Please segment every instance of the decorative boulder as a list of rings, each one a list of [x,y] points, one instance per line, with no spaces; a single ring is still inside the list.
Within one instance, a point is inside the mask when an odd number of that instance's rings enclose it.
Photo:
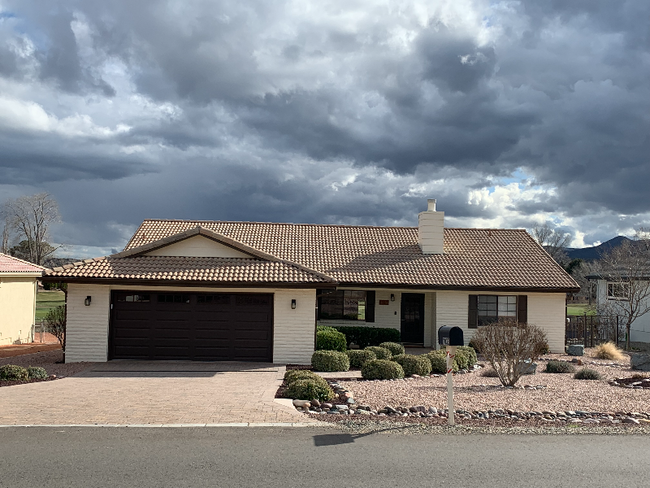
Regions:
[[[521,369],[523,375],[532,375],[536,373],[537,365],[537,363],[528,360],[520,363],[519,366]]]
[[[631,368],[635,370],[646,371],[650,371],[650,355],[646,354],[631,354]]]
[[[577,356],[583,356],[584,354],[584,345],[574,344],[568,346],[567,353],[568,355]]]

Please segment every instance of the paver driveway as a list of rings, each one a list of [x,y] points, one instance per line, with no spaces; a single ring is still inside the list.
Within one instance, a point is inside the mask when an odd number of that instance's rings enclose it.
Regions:
[[[274,394],[281,382],[284,368],[276,365],[255,363],[201,363],[181,361],[157,362],[114,361],[97,365],[77,375],[59,380],[0,388],[0,424],[8,425],[89,424],[188,424],[314,422],[291,407],[274,401]]]

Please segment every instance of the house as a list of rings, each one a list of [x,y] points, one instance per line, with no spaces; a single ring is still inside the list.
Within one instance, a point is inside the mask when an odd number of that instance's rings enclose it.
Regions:
[[[435,200],[429,200],[428,210],[419,214],[418,228],[211,221],[145,220],[120,254],[85,261],[47,271],[44,280],[68,282],[66,361],[105,361],[119,358],[272,361],[276,363],[309,363],[315,345],[315,323],[398,328],[404,343],[435,346],[436,330],[443,325],[462,326],[468,343],[477,328],[502,316],[541,326],[547,333],[551,351],[564,352],[565,293],[578,290],[578,284],[523,230],[473,229],[444,228],[444,213],[436,210]]]
[[[37,286],[37,280],[42,276],[44,268],[8,255],[0,253],[0,345],[17,344],[33,341],[33,332],[34,328]]]
[[[596,305],[600,314],[618,316],[620,320],[621,332],[625,331],[626,317],[634,317],[630,310],[635,310],[638,315],[632,322],[630,328],[630,341],[634,343],[650,343],[650,273],[644,276],[644,272],[640,271],[631,280],[625,273],[617,272],[614,277],[603,274],[595,274],[587,276],[589,280],[596,283]]]

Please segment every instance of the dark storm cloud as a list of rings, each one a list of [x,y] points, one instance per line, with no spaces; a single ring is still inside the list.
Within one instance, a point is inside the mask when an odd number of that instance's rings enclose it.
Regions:
[[[97,195],[116,203],[108,208],[94,203],[82,209],[64,203],[78,225],[68,231],[80,240],[82,224],[92,227],[87,242],[99,246],[103,236],[116,233],[113,221],[130,227],[145,217],[391,224],[413,224],[426,196],[436,196],[448,216],[469,223],[510,213],[509,225],[529,225],[533,215],[554,214],[576,219],[607,218],[611,232],[619,224],[614,214],[648,215],[650,98],[649,5],[645,0],[484,2],[396,7],[392,4],[349,5],[254,1],[167,2],[114,0],[101,1],[61,0],[44,7],[26,2],[4,2],[6,12],[0,18],[0,81],[11,111],[0,131],[0,175],[4,184],[56,184],[58,195],[66,200],[66,181],[85,181],[75,192],[87,201]],[[531,180],[519,199],[490,192],[519,168]],[[32,116],[32,125],[17,123]]]

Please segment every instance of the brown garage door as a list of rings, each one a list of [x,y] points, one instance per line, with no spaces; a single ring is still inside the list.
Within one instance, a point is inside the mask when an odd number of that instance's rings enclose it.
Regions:
[[[179,359],[204,360],[272,361],[273,300],[271,294],[221,293],[144,292],[114,291],[112,295],[112,307],[109,345],[110,359],[142,359],[165,360]]]

